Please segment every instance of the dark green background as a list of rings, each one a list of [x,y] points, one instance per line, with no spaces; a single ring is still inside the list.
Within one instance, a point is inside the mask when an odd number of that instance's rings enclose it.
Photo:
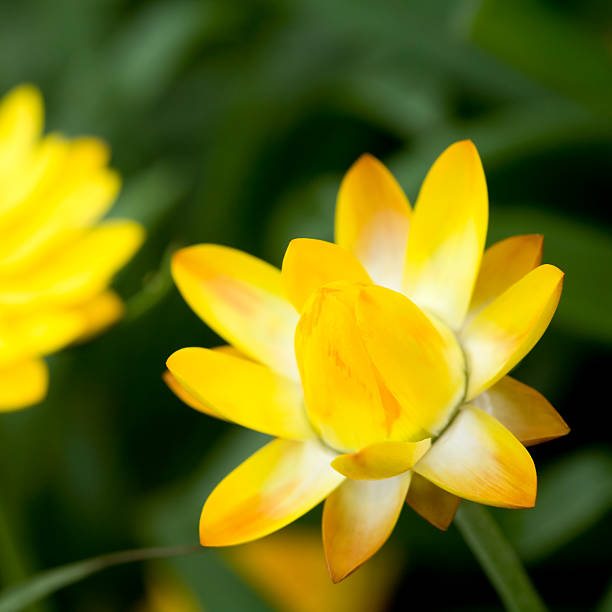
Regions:
[[[518,549],[542,595],[553,610],[612,610],[611,567],[612,454],[610,447],[612,312],[612,237],[610,231],[612,156],[612,8],[605,0],[369,2],[315,0],[230,2],[91,0],[0,1],[0,92],[26,80],[40,85],[46,99],[48,128],[69,134],[94,133],[108,140],[125,185],[113,215],[137,218],[147,226],[148,242],[115,284],[128,303],[126,319],[103,337],[53,357],[51,389],[47,402],[30,410],[0,416],[0,586],[11,584],[40,569],[120,548],[194,542],[201,503],[216,481],[262,440],[197,413],[176,400],[159,379],[167,356],[180,347],[218,342],[181,300],[168,274],[168,257],[178,246],[208,241],[232,245],[279,264],[288,240],[300,236],[331,238],[335,195],[342,173],[365,150],[388,162],[413,202],[427,167],[449,143],[468,136],[478,145],[487,175],[491,202],[490,241],[516,233],[545,233],[545,260],[563,268],[567,276],[560,308],[547,334],[518,369],[517,377],[544,392],[573,428],[569,437],[532,450],[541,476],[536,509],[494,513]],[[391,540],[406,553],[406,563],[394,597],[394,610],[410,610],[419,599],[435,610],[496,610],[501,604],[454,527],[443,535],[405,511]],[[65,590],[36,608],[51,611],[127,611],[142,597],[144,567],[138,565],[114,569]],[[266,606],[213,552],[172,563],[210,612],[266,610]],[[305,522],[318,521],[316,510]]]

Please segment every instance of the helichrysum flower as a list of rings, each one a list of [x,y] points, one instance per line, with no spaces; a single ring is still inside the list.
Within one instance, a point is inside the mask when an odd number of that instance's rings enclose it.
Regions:
[[[0,102],[0,411],[18,409],[40,401],[47,394],[48,370],[42,357],[76,340],[90,336],[111,324],[122,314],[122,303],[118,296],[107,288],[112,276],[132,255],[142,242],[144,230],[132,221],[115,220],[98,223],[114,202],[120,186],[118,174],[107,167],[109,155],[108,147],[98,139],[85,137],[69,140],[57,134],[41,135],[43,124],[43,106],[40,94],[33,86],[23,85],[9,92]]]
[[[494,506],[524,508],[535,504],[536,471],[525,446],[567,434],[566,423],[538,392],[506,375],[539,340],[552,318],[560,296],[563,274],[553,266],[541,264],[542,239],[533,235],[511,237],[484,250],[488,212],[487,186],[478,153],[470,140],[451,145],[434,164],[423,183],[414,211],[391,173],[375,158],[364,154],[349,171],[341,184],[336,211],[336,244],[302,238],[289,243],[281,271],[240,251],[213,245],[197,245],[177,252],[173,261],[173,277],[193,310],[233,346],[218,349],[188,348],[177,351],[168,360],[167,382],[188,404],[204,412],[277,437],[228,475],[208,497],[200,519],[200,537],[203,545],[230,545],[254,539],[280,529],[326,498],[323,514],[323,538],[332,579],[341,580],[378,550],[391,533],[405,501],[432,524],[447,529],[462,498]]]

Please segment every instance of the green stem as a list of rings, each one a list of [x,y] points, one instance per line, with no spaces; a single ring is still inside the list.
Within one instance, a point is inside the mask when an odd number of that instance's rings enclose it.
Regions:
[[[72,563],[42,572],[25,582],[9,588],[0,593],[0,612],[15,612],[22,609],[26,606],[53,593],[58,590],[85,578],[92,574],[112,566],[133,562],[189,555],[204,550],[199,544],[195,545],[138,549],[112,553]]]
[[[546,607],[532,583],[518,556],[487,509],[477,504],[463,502],[458,511],[454,522],[494,587],[507,610],[514,612],[546,612]]]

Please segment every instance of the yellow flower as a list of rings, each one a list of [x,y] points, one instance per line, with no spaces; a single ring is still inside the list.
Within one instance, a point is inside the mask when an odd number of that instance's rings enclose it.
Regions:
[[[90,336],[111,324],[122,314],[122,303],[115,293],[107,289],[112,276],[132,255],[142,242],[144,230],[135,222],[118,220],[98,222],[113,204],[120,187],[119,175],[107,167],[109,152],[107,146],[96,138],[85,137],[69,140],[57,134],[41,135],[43,124],[43,104],[39,90],[24,84],[9,92],[0,102],[0,411],[19,409],[37,402],[45,396],[48,383],[48,371],[42,356],[53,352],[76,340]]]
[[[531,507],[535,503],[536,471],[525,446],[566,434],[569,429],[549,403],[534,390],[506,376],[539,339],[550,322],[560,297],[563,274],[553,266],[541,264],[541,236],[517,236],[493,245],[483,255],[488,213],[486,181],[478,153],[470,140],[451,145],[434,164],[423,183],[414,211],[391,173],[375,158],[364,154],[349,171],[341,184],[336,211],[336,244],[302,238],[289,243],[281,271],[240,251],[213,245],[197,245],[177,252],[173,261],[173,278],[191,308],[232,346],[218,349],[188,348],[177,351],[168,360],[167,382],[183,400],[198,410],[277,437],[228,475],[208,497],[200,519],[200,537],[203,545],[230,545],[254,539],[278,530],[327,498],[323,513],[323,541],[332,580],[341,580],[378,550],[391,533],[405,501],[438,528],[447,529],[462,498],[502,507]]]

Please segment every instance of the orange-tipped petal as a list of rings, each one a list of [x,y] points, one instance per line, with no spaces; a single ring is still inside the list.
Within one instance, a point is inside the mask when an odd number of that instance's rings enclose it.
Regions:
[[[6,412],[16,410],[30,406],[43,400],[46,394],[48,385],[48,369],[43,359],[32,359],[1,367],[0,372],[0,412]]]
[[[212,329],[246,355],[263,363],[279,373],[297,380],[298,376],[294,353],[293,340],[298,314],[285,297],[280,271],[267,263],[235,249],[214,245],[197,245],[179,250],[174,256],[172,262],[172,274],[178,288],[189,305]]]
[[[413,469],[436,485],[455,495],[476,502],[494,506],[513,508],[529,508],[535,504],[537,481],[535,466],[527,450],[508,430],[495,419],[483,411],[471,405],[462,409],[451,424]]]
[[[303,515],[329,495],[344,479],[329,464],[334,455],[316,442],[304,442],[276,439],[258,451],[234,470],[213,490],[203,507],[199,528],[201,544],[205,546],[225,546],[247,542],[269,534],[285,526]]]
[[[169,388],[179,399],[192,408],[215,418],[226,420],[222,415],[209,406],[200,401],[186,390],[172,374],[171,372],[167,370],[162,375],[163,380]]]
[[[463,397],[465,386],[465,367],[462,352],[452,332],[440,324],[436,326],[415,304],[402,294],[382,287],[368,287],[361,290],[357,304],[357,318],[361,334],[369,354],[386,386],[398,401],[405,419],[432,434],[437,433],[444,425]]]
[[[397,439],[415,441],[427,437],[420,428],[410,423],[406,424],[397,401],[388,394],[381,394],[377,373],[365,348],[355,316],[355,304],[360,286],[326,286],[317,291],[309,301],[297,327],[295,339],[296,353],[301,375],[307,409],[312,423],[324,440],[332,447],[347,452],[354,452],[368,445],[389,439]],[[412,440],[408,434],[421,435]]]
[[[403,191],[391,173],[379,160],[368,154],[363,154],[353,165],[344,177],[339,191],[336,210],[335,235],[337,244],[354,253],[364,266],[376,283],[399,290],[402,285],[402,279],[410,219],[410,205]]]
[[[210,406],[214,412],[243,426],[272,435],[292,439],[304,439],[313,437],[314,433],[308,421],[304,407],[302,391],[298,383],[279,376],[263,365],[225,353],[203,348],[184,348],[172,354],[167,361],[167,367],[183,388],[198,401],[198,405]],[[208,407],[204,412],[210,413]]]
[[[541,263],[542,256],[543,236],[536,234],[514,236],[498,242],[494,244],[486,250],[483,257],[471,300],[468,317],[472,318],[489,303]]]
[[[437,528],[444,531],[448,529],[453,520],[462,499],[438,487],[428,480],[413,472],[406,500],[409,506],[423,518]]]
[[[562,291],[563,273],[557,268],[550,265],[543,265],[530,272],[482,310],[461,332],[462,345],[466,356],[468,369],[468,380],[467,401],[494,384],[506,374],[527,354],[540,338],[548,326],[556,309]]]
[[[383,480],[369,481],[359,481],[347,480],[328,497],[324,506],[323,517],[323,539],[328,568],[333,582],[339,582],[360,566],[379,550],[392,533],[404,503],[410,480],[410,473]]]
[[[551,440],[567,434],[570,430],[564,420],[543,395],[534,389],[510,377],[506,376],[500,380],[496,384],[474,399],[474,404],[497,419],[507,428],[526,446],[530,446]]]
[[[403,473],[410,469],[423,455],[429,448],[431,444],[429,438],[416,443],[392,441],[382,442],[368,446],[356,453],[340,455],[331,462],[332,467],[345,476],[354,480],[374,480],[390,478]]]
[[[359,283],[371,283],[371,279],[363,267],[352,253],[335,244],[320,240],[308,239],[293,239],[286,250],[282,266],[282,276],[287,297],[299,312],[303,310],[305,303],[314,291],[331,282],[340,281]]]
[[[412,219],[404,275],[404,291],[416,304],[435,313],[453,329],[459,329],[465,317],[480,264],[485,242],[488,217],[488,200],[485,176],[477,150],[472,141],[466,140],[451,145],[436,161],[427,175],[419,193]]]

